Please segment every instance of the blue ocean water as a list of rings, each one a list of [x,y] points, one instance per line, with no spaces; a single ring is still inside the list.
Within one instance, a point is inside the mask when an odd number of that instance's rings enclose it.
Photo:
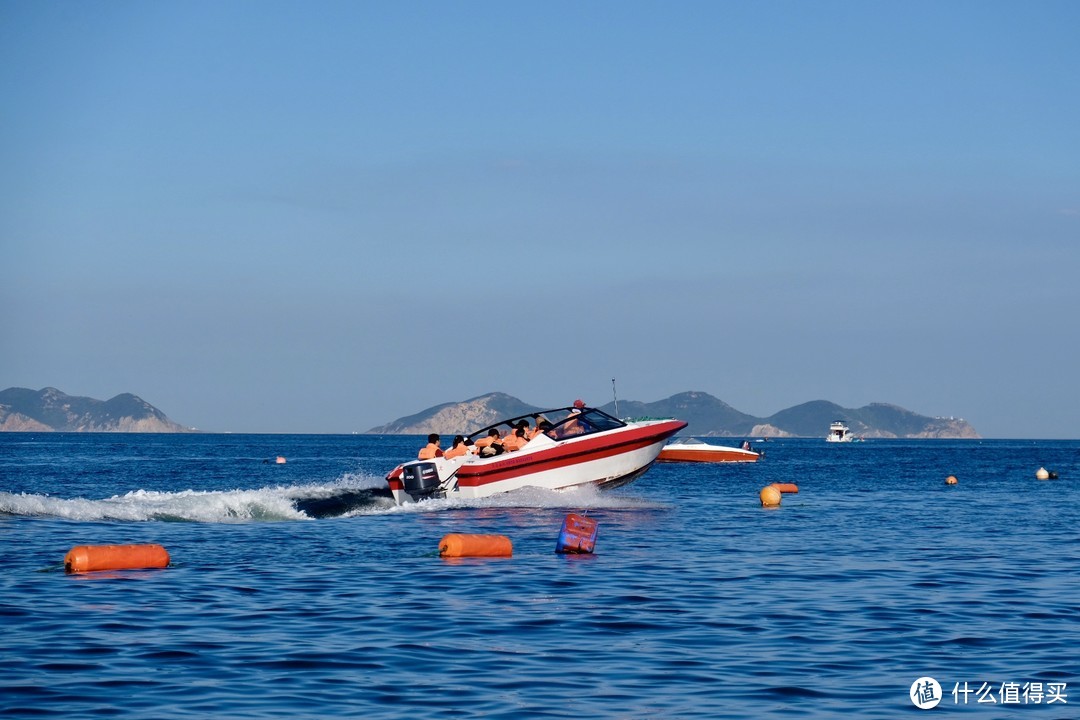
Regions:
[[[842,446],[804,439],[763,443],[764,459],[753,465],[657,465],[638,481],[614,491],[522,492],[476,501],[434,501],[400,509],[370,491],[396,463],[414,456],[421,439],[395,436],[0,434],[0,717],[235,718],[617,718],[896,717],[921,713],[908,694],[915,679],[932,676],[941,685],[939,711],[982,717],[1076,717],[1080,699],[1080,499],[1080,441],[871,441]],[[173,557],[168,569],[67,576],[62,569],[64,553],[77,544],[161,543]],[[451,532],[504,534],[514,542],[513,558],[446,560],[437,557],[438,539]],[[568,556],[553,553],[563,517],[583,510],[600,523],[594,555]],[[757,492],[769,482],[796,482],[801,490],[774,509],[762,509]],[[1039,466],[1058,472],[1058,480],[1036,481]]]

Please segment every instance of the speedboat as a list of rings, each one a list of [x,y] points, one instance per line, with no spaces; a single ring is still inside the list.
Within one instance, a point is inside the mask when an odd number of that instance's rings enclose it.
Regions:
[[[676,438],[671,442],[663,447],[658,457],[658,462],[703,462],[708,463],[731,462],[756,462],[761,454],[750,449],[748,441],[743,448],[728,447],[710,444],[693,437],[687,438]]]
[[[528,487],[536,487],[555,490],[584,485],[595,485],[605,489],[624,485],[644,473],[656,460],[665,442],[688,424],[684,421],[672,419],[662,420],[623,421],[598,409],[578,406],[552,409],[509,418],[480,429],[468,436],[470,443],[489,437],[492,428],[503,434],[514,431],[523,420],[544,431],[535,433],[519,450],[486,456],[471,453],[451,458],[439,457],[402,463],[385,478],[398,505],[425,499],[450,497],[478,498]]]
[[[850,428],[841,421],[836,421],[830,424],[829,433],[826,438],[826,442],[853,442],[854,436],[850,434]]]

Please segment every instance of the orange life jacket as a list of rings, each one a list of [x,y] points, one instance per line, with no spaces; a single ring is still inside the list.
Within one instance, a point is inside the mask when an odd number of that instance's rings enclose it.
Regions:
[[[504,448],[509,451],[513,451],[520,450],[526,443],[525,439],[515,434],[513,434],[503,439],[502,443]]]
[[[418,455],[418,459],[423,460],[432,459],[443,456],[443,452],[436,443],[428,443],[425,447],[420,450]]]
[[[462,443],[449,449],[444,453],[443,457],[448,459],[467,454],[469,447]]]

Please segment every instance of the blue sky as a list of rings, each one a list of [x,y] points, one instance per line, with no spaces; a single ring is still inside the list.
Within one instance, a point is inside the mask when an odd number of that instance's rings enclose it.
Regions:
[[[926,415],[964,416],[986,437],[1080,437],[1080,322],[1080,43],[1080,4],[1072,2],[560,2],[536,4],[483,2],[6,2],[0,8],[0,387],[45,387],[102,399],[132,391],[188,426],[234,432],[358,432],[437,404],[501,390],[536,405],[608,402],[615,377],[620,399],[655,401],[689,389],[706,392],[760,417],[817,398],[852,407],[887,401]]]

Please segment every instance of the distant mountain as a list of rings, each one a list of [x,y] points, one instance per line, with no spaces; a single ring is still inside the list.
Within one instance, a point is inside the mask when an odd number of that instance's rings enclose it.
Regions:
[[[0,431],[121,432],[167,433],[188,432],[188,429],[172,421],[162,412],[137,396],[127,393],[116,396],[106,401],[85,397],[70,396],[50,386],[37,391],[15,387],[0,391]]]
[[[980,437],[965,420],[954,418],[932,418],[920,415],[897,406],[883,403],[873,403],[858,409],[846,409],[827,401],[813,401],[784,410],[766,419],[767,424],[782,428],[796,436],[821,435],[822,422],[825,417],[844,421],[854,435],[866,438],[975,438]]]
[[[743,413],[707,393],[690,391],[657,402],[619,401],[618,413],[622,417],[675,417],[689,422],[685,434],[724,437],[826,437],[831,422],[842,419],[855,436],[867,438],[980,438],[967,421],[956,418],[936,418],[920,415],[894,405],[875,403],[856,409],[848,409],[827,401],[812,401],[760,418]],[[503,393],[492,393],[459,403],[446,403],[375,428],[368,432],[383,434],[426,434],[434,432],[446,435],[470,432],[508,417],[542,410]],[[600,407],[605,411],[615,415],[614,402]]]
[[[516,398],[500,392],[494,392],[462,402],[438,405],[416,414],[401,418],[388,424],[373,428],[368,432],[376,434],[425,434],[436,433],[452,435],[471,431],[494,423],[504,418],[525,414],[544,409],[524,403]]]
[[[689,422],[687,432],[704,435],[713,434],[723,434],[737,436],[744,436],[752,434],[753,427],[761,423],[759,419],[741,412],[720,400],[706,393],[690,391],[678,394],[657,402],[647,403],[632,401],[619,401],[618,414],[623,417],[673,417]],[[611,414],[616,414],[613,402],[599,408]],[[695,428],[726,429],[725,433],[695,430]],[[826,424],[825,432],[820,433],[824,436],[828,429]]]

